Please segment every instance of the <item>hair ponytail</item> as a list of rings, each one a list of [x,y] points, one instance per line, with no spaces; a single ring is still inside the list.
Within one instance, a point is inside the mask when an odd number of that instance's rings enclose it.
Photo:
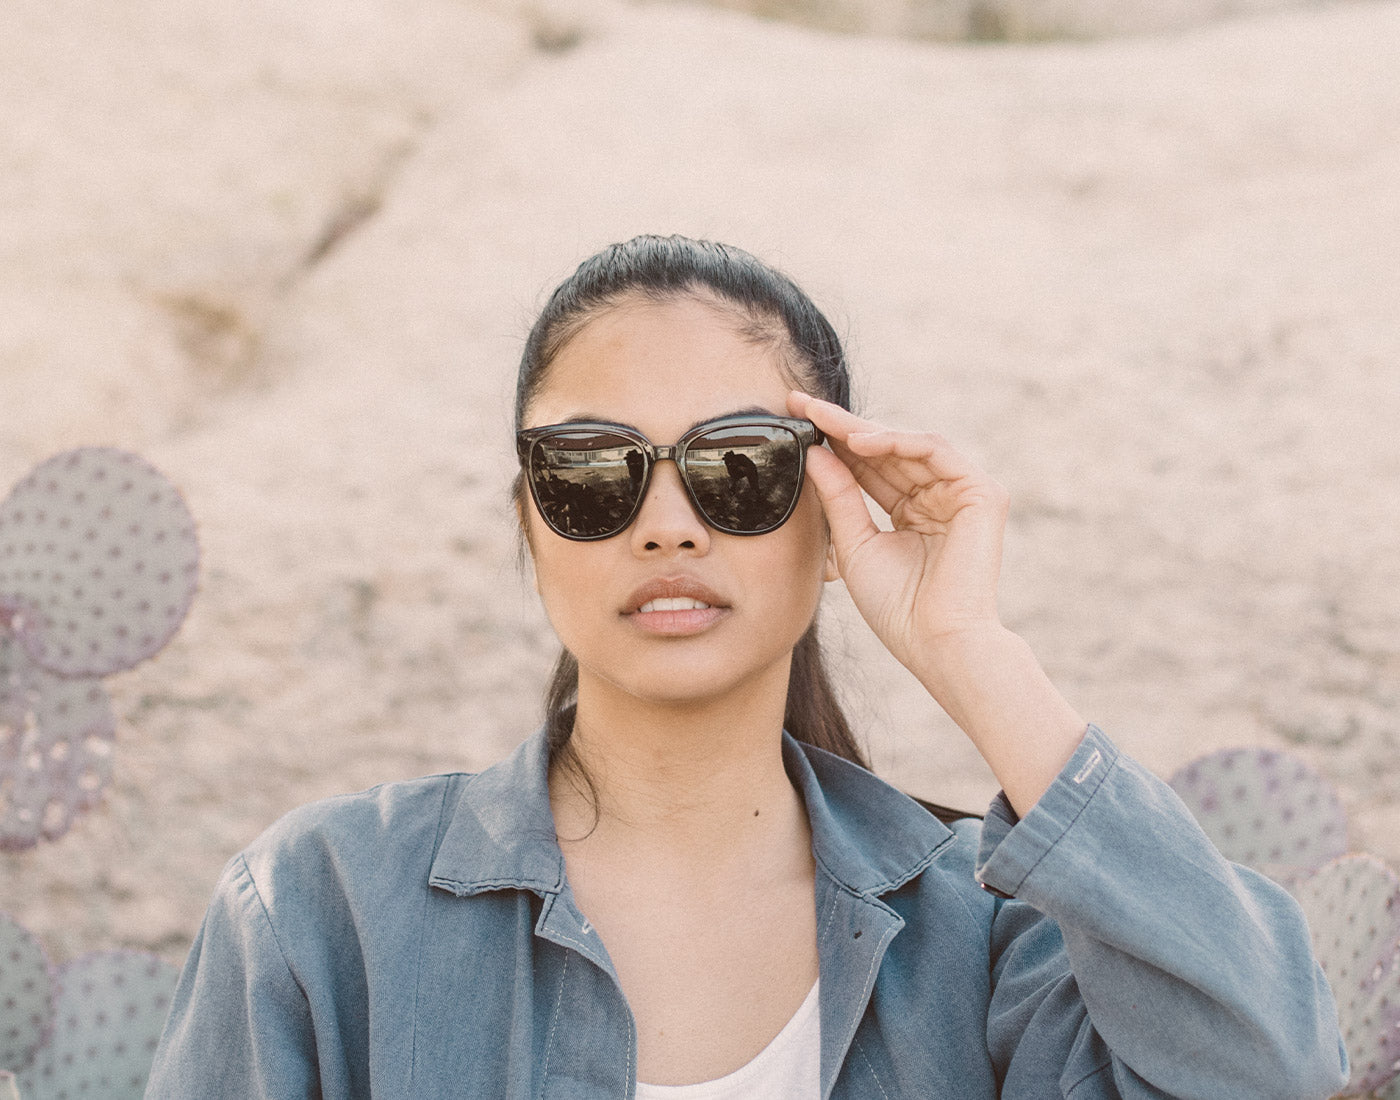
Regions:
[[[818,636],[818,624],[816,618],[794,648],[785,711],[784,727],[797,739],[842,757],[863,767],[870,767],[837,698],[828,671]]]

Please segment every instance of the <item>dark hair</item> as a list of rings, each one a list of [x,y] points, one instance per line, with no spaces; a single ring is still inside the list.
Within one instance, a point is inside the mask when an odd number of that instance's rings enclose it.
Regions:
[[[515,402],[515,426],[518,431],[556,356],[591,320],[630,299],[665,301],[696,295],[709,297],[734,312],[741,336],[780,352],[795,384],[820,398],[851,408],[850,374],[840,339],[825,316],[790,278],[743,250],[722,244],[676,236],[644,235],[610,246],[584,261],[553,293],[529,332],[520,363]],[[815,618],[794,649],[783,725],[795,738],[869,767],[840,706],[825,667]],[[546,724],[551,762],[577,768],[570,744],[577,702],[578,666],[574,655],[564,648],[556,662],[546,696]],[[518,506],[524,504],[523,479],[518,475],[512,489]]]

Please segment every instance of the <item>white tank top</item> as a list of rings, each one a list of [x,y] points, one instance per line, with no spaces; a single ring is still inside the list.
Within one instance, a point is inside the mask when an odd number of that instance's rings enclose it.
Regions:
[[[768,1045],[746,1065],[718,1079],[687,1085],[656,1085],[638,1082],[636,1100],[814,1100],[819,1096],[820,1073],[819,979],[794,1015]]]

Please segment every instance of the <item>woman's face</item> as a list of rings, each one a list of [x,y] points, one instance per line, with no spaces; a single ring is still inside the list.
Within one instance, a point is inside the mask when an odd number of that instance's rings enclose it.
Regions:
[[[827,570],[827,530],[814,488],[808,482],[790,519],[776,531],[757,536],[730,536],[708,527],[691,506],[673,461],[656,463],[647,494],[633,523],[617,537],[594,542],[568,541],[549,530],[527,496],[523,505],[539,593],[556,634],[579,661],[581,694],[616,691],[654,703],[700,702],[767,686],[785,691],[791,651],[814,617]],[[694,424],[732,413],[762,411],[785,416],[789,384],[775,350],[740,337],[735,318],[711,302],[691,297],[658,303],[639,299],[621,304],[589,322],[557,355],[526,417],[526,427],[582,418],[631,425],[655,444],[672,444]],[[655,596],[691,597],[710,607],[672,611],[653,606]]]

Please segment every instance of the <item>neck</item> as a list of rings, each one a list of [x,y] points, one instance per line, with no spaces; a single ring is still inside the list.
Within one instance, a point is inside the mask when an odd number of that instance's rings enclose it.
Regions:
[[[592,845],[618,843],[634,854],[644,851],[660,858],[670,851],[691,861],[707,852],[722,855],[778,835],[806,831],[806,814],[782,764],[781,739],[788,670],[785,664],[763,682],[716,700],[660,703],[638,699],[581,673],[577,714],[570,747],[588,778],[586,783],[562,767],[551,774],[551,800],[562,842],[586,837]]]

